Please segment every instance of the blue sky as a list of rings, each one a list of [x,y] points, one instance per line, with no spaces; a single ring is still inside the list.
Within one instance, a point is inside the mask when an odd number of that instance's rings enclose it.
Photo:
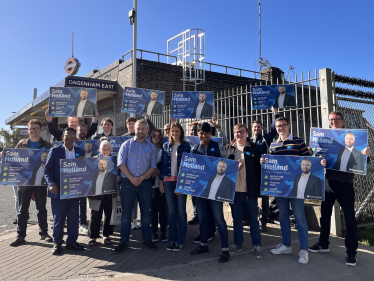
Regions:
[[[93,0],[35,1],[11,1],[1,0],[0,5],[0,61],[1,97],[0,128],[5,127],[5,120],[32,100],[33,88],[38,88],[38,96],[67,75],[63,68],[67,60],[71,55],[71,32],[75,33],[75,42],[74,55],[80,60],[82,67],[77,75],[81,76],[96,68],[101,69],[116,60],[132,48],[132,28],[129,24],[128,11],[132,9],[133,0],[121,1],[117,0],[99,1]],[[374,1],[358,1],[317,0],[311,1],[289,0],[262,0],[262,56],[287,73],[289,66],[293,66],[297,74],[311,70],[329,67],[337,73],[373,80],[373,51]],[[255,63],[259,55],[258,32],[258,7],[257,0],[191,0],[187,1],[175,0],[138,0],[138,48],[166,54],[166,40],[189,28],[203,28],[206,33],[206,61],[229,66],[258,71]]]

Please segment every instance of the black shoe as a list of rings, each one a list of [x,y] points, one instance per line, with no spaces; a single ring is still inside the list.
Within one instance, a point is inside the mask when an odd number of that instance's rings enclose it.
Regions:
[[[200,235],[196,237],[193,241],[194,243],[201,244],[200,237]],[[207,239],[207,241],[211,241],[214,237],[214,234],[213,236]]]
[[[47,242],[53,242],[53,238],[48,234],[44,234],[40,235],[40,240],[43,240]]]
[[[172,251],[178,252],[182,250],[181,249],[185,246],[183,245],[182,245],[175,243],[174,247],[173,247]]]
[[[66,244],[65,249],[66,247],[66,251],[67,250],[83,251],[84,250],[84,246],[78,245],[80,244],[76,242],[75,244]]]
[[[53,248],[52,249],[52,255],[59,255],[61,252],[61,245],[57,244],[54,244]]]
[[[161,240],[163,242],[167,242],[168,240],[168,239],[165,233],[161,233],[159,240]]]
[[[20,236],[17,236],[17,237],[14,241],[10,243],[10,246],[15,247],[25,243],[26,242],[24,237]]]
[[[200,254],[205,252],[209,252],[209,248],[210,247],[206,246],[199,245],[197,248],[190,252],[191,255],[195,255]]]
[[[318,252],[324,253],[325,252],[330,252],[329,248],[327,247],[325,247],[321,246],[319,242],[318,242],[313,245],[314,246],[308,247],[308,251],[317,253]]]
[[[114,252],[116,254],[118,254],[122,252],[127,248],[128,248],[128,244],[124,243],[121,242],[115,249]]]
[[[188,225],[194,225],[199,224],[199,219],[197,215],[195,215],[189,222],[188,220]]]
[[[356,266],[356,261],[357,261],[355,256],[349,255],[350,256],[346,256],[345,261],[346,259],[346,265],[349,266]]]
[[[223,251],[219,257],[219,258],[218,262],[221,263],[227,262],[229,260],[230,256],[229,252],[227,251]]]
[[[16,218],[13,222],[13,224],[17,224],[18,222],[18,220]]]
[[[149,249],[153,251],[159,250],[158,249],[158,247],[150,240],[143,242],[143,244]]]
[[[166,250],[171,251],[173,250],[175,246],[175,242],[170,242],[168,248],[167,246]]]
[[[159,238],[158,233],[154,233],[152,236],[152,242],[158,242],[159,240]]]

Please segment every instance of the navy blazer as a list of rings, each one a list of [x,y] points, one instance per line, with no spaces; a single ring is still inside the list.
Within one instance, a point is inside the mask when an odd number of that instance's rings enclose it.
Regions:
[[[357,149],[354,147],[352,151],[348,160],[347,167],[347,172],[351,172],[353,171],[359,173],[364,173],[364,160],[362,152]],[[336,170],[340,170],[341,160],[343,153],[346,148],[344,147],[339,150],[337,159],[336,164]]]
[[[58,194],[52,194],[48,189],[48,197],[53,198],[60,198],[60,159],[66,159],[65,148],[64,144],[63,144],[50,148],[44,171],[44,176],[49,188],[54,182],[57,186],[58,190]],[[85,156],[85,151],[77,146],[74,146],[75,153],[77,158],[80,156]]]
[[[211,118],[213,114],[213,109],[212,105],[208,104],[209,103],[205,102],[203,108],[201,112],[201,116],[200,117],[201,119],[206,118]],[[194,107],[194,109],[191,118],[196,118],[197,106],[198,108],[199,103],[196,103]]]
[[[307,199],[322,199],[323,195],[322,196],[323,191],[321,181],[321,179],[316,176],[312,174],[310,174],[306,186],[304,194],[304,198]],[[296,175],[292,191],[292,197],[297,198],[298,184],[299,181],[302,175],[300,174]]]
[[[292,95],[286,94],[285,95],[285,96],[283,104],[284,108],[289,107],[296,107],[295,99]],[[279,108],[278,100],[280,95],[277,95],[275,99],[274,109],[275,108]]]
[[[234,189],[233,191],[234,182],[226,176],[224,176],[217,190],[216,197],[215,195],[215,200],[233,203],[233,195]],[[211,186],[213,182],[216,177],[216,175],[212,175],[209,180],[205,191],[205,198],[207,198],[208,199],[211,188]]]
[[[85,118],[94,117],[95,115],[95,107],[94,103],[90,101],[87,99],[83,110],[82,112],[82,116],[79,116]],[[75,105],[74,110],[72,116],[73,117],[77,117],[77,113],[79,104],[81,101],[82,100],[78,100]]]

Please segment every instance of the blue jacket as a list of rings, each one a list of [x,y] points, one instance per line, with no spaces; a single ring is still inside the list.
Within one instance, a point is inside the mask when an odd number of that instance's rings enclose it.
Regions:
[[[48,189],[48,197],[53,198],[60,198],[60,159],[66,159],[65,148],[64,144],[63,144],[50,148],[44,171],[44,177],[47,182],[49,188],[54,182],[58,188],[58,194],[52,194]],[[77,158],[80,156],[85,156],[85,151],[77,146],[74,146],[74,150]]]
[[[172,145],[169,141],[163,144],[161,160],[160,177],[160,181],[163,181],[163,177],[166,177],[171,176],[171,161]],[[179,145],[177,149],[177,163],[178,171],[179,173],[179,169],[183,152],[190,153],[191,149],[190,142],[185,142],[187,143],[179,143]]]

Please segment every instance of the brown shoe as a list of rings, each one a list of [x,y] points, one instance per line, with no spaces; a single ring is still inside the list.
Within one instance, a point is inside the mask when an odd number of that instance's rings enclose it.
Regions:
[[[268,230],[267,226],[265,225],[267,224],[262,224],[261,229],[262,232],[267,232]]]

